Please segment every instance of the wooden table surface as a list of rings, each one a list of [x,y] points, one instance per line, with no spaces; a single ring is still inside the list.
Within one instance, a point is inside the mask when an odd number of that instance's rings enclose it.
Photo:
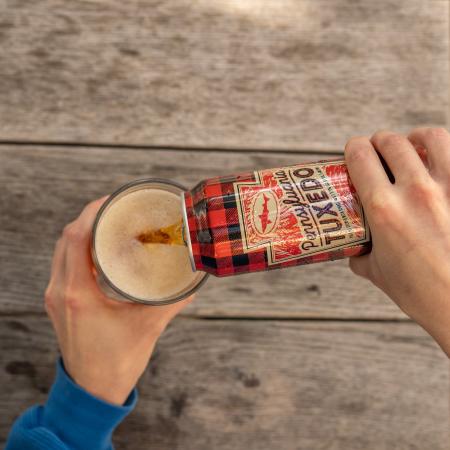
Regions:
[[[196,0],[126,0],[41,0],[37,1],[5,0],[0,6],[0,271],[0,444],[4,441],[14,418],[28,406],[44,401],[54,375],[57,345],[42,304],[54,243],[65,223],[75,218],[85,203],[136,177],[151,176],[170,178],[189,186],[206,177],[251,169],[272,167],[340,155],[348,137],[387,128],[403,132],[420,125],[448,126],[449,46],[449,0]],[[117,449],[195,450],[304,450],[445,450],[449,443],[449,361],[426,333],[408,319],[385,295],[347,270],[347,260],[328,263],[224,279],[210,279],[193,304],[171,324],[161,339],[140,385],[140,401],[134,413],[120,426],[114,438]]]

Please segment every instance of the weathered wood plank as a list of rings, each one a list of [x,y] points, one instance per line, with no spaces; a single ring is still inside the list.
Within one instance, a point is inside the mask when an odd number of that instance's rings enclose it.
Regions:
[[[140,382],[140,400],[136,410],[119,429],[115,439],[118,449],[198,450],[223,449],[323,449],[337,450],[448,449],[449,397],[448,359],[420,328],[411,323],[371,323],[205,320],[179,318],[170,326],[158,345],[149,369]],[[56,349],[52,330],[46,318],[0,319],[0,334],[2,343],[0,381],[0,442],[4,439],[14,417],[30,405],[45,401],[45,395],[52,381]]]
[[[258,168],[273,167],[316,159],[317,155],[302,154],[242,153],[175,151],[147,151],[98,148],[84,148],[0,146],[0,174],[3,185],[0,195],[1,224],[0,247],[0,287],[0,309],[4,312],[43,311],[42,298],[49,275],[50,262],[54,244],[64,225],[76,217],[85,203],[110,192],[126,181],[147,176],[173,178],[189,187],[206,177]],[[365,281],[354,276],[347,268],[347,260],[268,273],[246,275],[224,279],[210,278],[194,304],[185,313],[212,316],[366,318],[404,318],[403,313],[380,292]]]
[[[232,2],[226,0],[193,2],[186,0],[167,2],[152,0],[63,2],[59,0],[32,2],[10,0],[1,6],[0,33],[0,139],[148,144],[215,147],[278,148],[302,148],[328,151],[341,149],[350,135],[371,133],[377,128],[391,128],[403,131],[420,124],[446,125],[448,101],[448,0],[380,0],[376,2],[345,0],[259,0]]]

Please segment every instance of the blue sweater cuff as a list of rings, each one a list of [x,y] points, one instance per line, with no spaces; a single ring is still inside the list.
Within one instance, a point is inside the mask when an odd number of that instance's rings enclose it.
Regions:
[[[76,450],[96,449],[101,450],[110,448],[112,435],[115,428],[135,407],[137,400],[137,390],[133,390],[123,406],[114,405],[95,397],[74,382],[65,371],[61,358],[58,362],[56,379],[50,391],[44,410],[42,421],[42,425],[50,429],[70,448]]]

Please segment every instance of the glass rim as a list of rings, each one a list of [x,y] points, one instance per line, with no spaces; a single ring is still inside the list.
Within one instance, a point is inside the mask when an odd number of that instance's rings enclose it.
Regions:
[[[90,246],[91,248],[91,255],[96,271],[100,275],[110,289],[125,300],[151,306],[160,306],[175,303],[184,300],[198,290],[206,281],[209,276],[208,272],[203,272],[203,276],[188,290],[182,292],[178,295],[171,297],[167,297],[160,300],[148,300],[131,295],[121,289],[110,280],[103,270],[98,260],[95,244],[95,239],[98,226],[101,219],[105,211],[118,196],[133,187],[148,184],[161,184],[175,187],[179,189],[183,192],[187,191],[187,188],[181,184],[173,181],[161,178],[140,178],[127,183],[121,186],[110,194],[97,213],[92,229]]]

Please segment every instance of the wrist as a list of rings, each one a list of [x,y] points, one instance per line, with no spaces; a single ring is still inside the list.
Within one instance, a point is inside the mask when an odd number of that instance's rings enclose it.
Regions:
[[[123,405],[137,383],[129,377],[129,374],[113,374],[105,370],[75,370],[66,364],[65,369],[70,379],[80,387],[93,396],[99,399],[115,405]]]
[[[96,380],[80,379],[73,378],[73,381],[91,395],[99,399],[114,405],[123,405],[135,386],[133,385],[125,385],[115,382],[105,382],[105,380]]]

